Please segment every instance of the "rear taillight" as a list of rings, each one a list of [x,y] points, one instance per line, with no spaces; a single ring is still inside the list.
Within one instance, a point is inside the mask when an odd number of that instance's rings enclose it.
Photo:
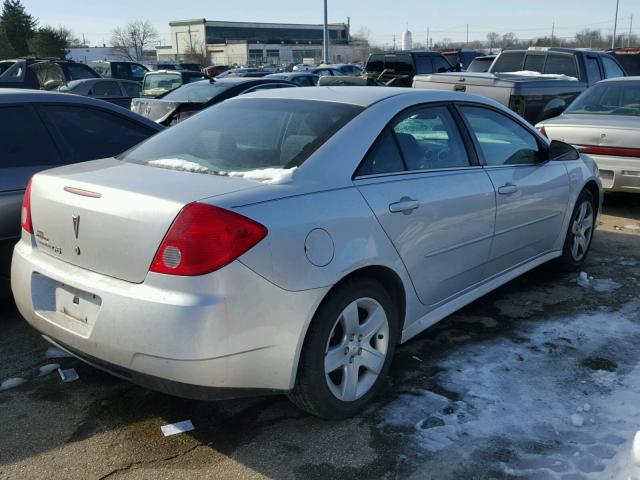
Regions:
[[[261,241],[268,233],[266,227],[242,215],[210,205],[196,202],[187,205],[180,211],[164,238],[151,265],[150,272],[175,275],[190,276],[202,275],[219,269],[230,263]]]
[[[546,131],[544,127],[544,126],[538,129],[540,134],[545,137],[548,138],[547,133],[546,135]]]
[[[33,229],[31,213],[31,191],[32,179],[30,179],[25,190],[22,206],[21,215],[21,223],[22,227],[27,233],[32,234],[34,233]]]

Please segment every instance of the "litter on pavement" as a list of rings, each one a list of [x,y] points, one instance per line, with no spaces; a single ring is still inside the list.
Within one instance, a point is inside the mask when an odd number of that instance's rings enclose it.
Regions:
[[[191,421],[192,420],[186,420],[179,422],[165,425],[161,426],[161,430],[165,437],[190,431],[195,429]]]

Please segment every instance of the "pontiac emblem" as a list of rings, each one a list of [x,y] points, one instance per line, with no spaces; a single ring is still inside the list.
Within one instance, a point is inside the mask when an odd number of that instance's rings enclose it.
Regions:
[[[80,216],[78,215],[72,215],[73,226],[74,230],[75,238],[78,239],[79,233]]]

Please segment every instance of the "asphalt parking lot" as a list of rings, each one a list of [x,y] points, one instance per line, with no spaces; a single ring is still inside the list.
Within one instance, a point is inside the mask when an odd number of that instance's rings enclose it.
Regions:
[[[560,275],[547,266],[534,270],[463,309],[399,348],[387,389],[362,415],[343,422],[327,422],[298,411],[286,398],[272,397],[209,403],[182,400],[136,387],[69,358],[52,360],[44,357],[48,345],[22,320],[9,301],[0,306],[0,380],[23,376],[28,382],[0,393],[0,479],[68,478],[73,479],[167,478],[276,479],[376,478],[479,479],[559,478],[565,480],[609,478],[622,462],[640,422],[640,350],[640,230],[640,198],[630,195],[608,196],[582,282],[576,282],[578,274]],[[63,384],[55,371],[38,377],[39,367],[55,362],[78,371],[80,380]],[[161,425],[191,418],[195,431],[163,438]]]

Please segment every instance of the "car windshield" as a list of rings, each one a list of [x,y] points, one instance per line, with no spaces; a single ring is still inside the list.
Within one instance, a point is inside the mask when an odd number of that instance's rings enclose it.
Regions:
[[[574,101],[567,109],[564,113],[579,114],[592,114],[615,115],[640,116],[640,82],[636,81],[625,81],[623,82],[608,82],[597,85],[587,90]]]
[[[300,165],[336,132],[364,109],[360,107],[338,103],[303,100],[262,99],[245,98],[224,102],[207,109],[152,138],[119,157],[123,161],[192,172],[224,175],[237,172],[271,169],[289,169]]]
[[[230,88],[235,84],[232,83],[212,82],[206,80],[188,84],[171,91],[162,98],[165,100],[186,103],[202,103],[207,102],[216,96]]]

